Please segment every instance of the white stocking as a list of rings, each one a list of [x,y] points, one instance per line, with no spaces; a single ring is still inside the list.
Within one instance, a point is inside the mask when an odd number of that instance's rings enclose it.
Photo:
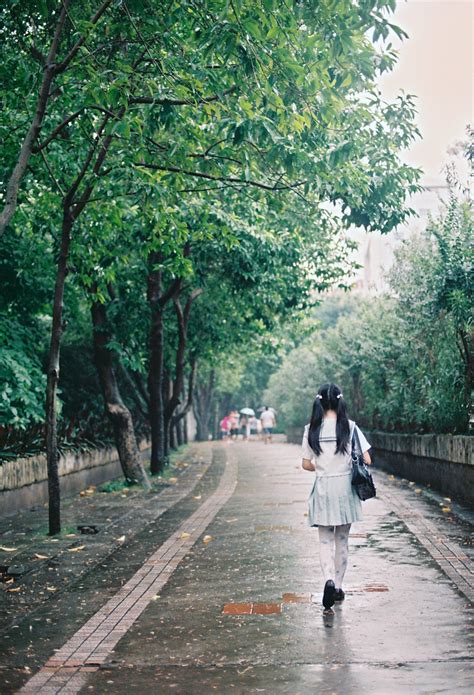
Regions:
[[[335,573],[334,550],[334,526],[318,526],[319,538],[320,559],[322,572],[325,582],[330,579],[334,579]]]
[[[345,525],[340,525],[335,527],[335,585],[336,589],[341,589],[348,562],[348,543],[351,524],[347,524]]]

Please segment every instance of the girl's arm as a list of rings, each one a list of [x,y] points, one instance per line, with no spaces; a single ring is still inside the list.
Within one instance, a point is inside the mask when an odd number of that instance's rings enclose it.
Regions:
[[[302,468],[305,470],[314,472],[315,471],[315,467],[311,460],[303,458],[302,463]]]
[[[365,451],[363,455],[364,462],[368,465],[371,465],[371,459],[370,455],[368,451]]]

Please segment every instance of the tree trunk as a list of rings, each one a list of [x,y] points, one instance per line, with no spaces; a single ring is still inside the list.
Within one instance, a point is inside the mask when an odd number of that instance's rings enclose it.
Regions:
[[[48,481],[49,509],[49,535],[54,535],[60,532],[61,528],[60,515],[60,491],[58,461],[59,456],[57,442],[57,390],[59,378],[60,346],[63,327],[62,321],[64,289],[67,272],[67,263],[71,237],[72,219],[69,210],[65,209],[63,215],[61,243],[56,276],[54,297],[51,336],[48,364],[46,396],[46,438]]]
[[[169,461],[170,445],[171,440],[170,435],[170,421],[166,419],[166,411],[168,407],[170,396],[171,381],[168,373],[165,369],[163,377],[163,401],[164,423],[164,447],[166,464]]]
[[[107,346],[109,339],[107,324],[106,309],[104,305],[98,302],[94,302],[91,308],[95,359],[106,408],[107,414],[112,424],[116,446],[124,475],[127,481],[141,484],[148,490],[151,486],[142,463],[136,440],[132,416],[121,397],[114,369],[112,354]]]
[[[149,410],[151,433],[151,475],[157,475],[162,472],[166,464],[166,447],[163,393],[164,347],[164,333],[162,295],[162,272],[154,266],[161,260],[156,252],[151,252],[149,258],[148,289],[147,293],[151,316],[150,321],[149,346],[149,364],[148,385],[150,405]]]
[[[178,344],[176,353],[175,368],[175,377],[172,383],[172,387],[169,400],[165,409],[165,427],[172,423],[176,408],[180,405],[182,395],[184,388],[184,379],[185,359],[187,340],[187,332],[191,308],[194,301],[202,293],[202,289],[196,289],[189,295],[183,311],[178,297],[174,297],[174,304],[176,312],[178,325]],[[195,360],[192,364],[191,373],[192,381],[194,385],[195,364]]]
[[[171,422],[170,422],[168,427],[169,433],[169,445],[170,449],[175,450],[177,449],[176,433],[176,429],[175,425]]]
[[[211,405],[214,392],[215,376],[215,371],[211,370],[207,383],[196,390],[196,393],[193,404],[193,408],[197,426],[196,437],[197,441],[205,441],[209,438],[211,414]]]
[[[118,366],[121,375],[128,388],[127,390],[133,399],[142,417],[146,420],[148,420],[149,414],[149,405],[142,396],[142,392],[137,387],[137,383],[135,379],[133,379],[127,368],[120,362]]]
[[[183,442],[186,446],[189,442],[188,431],[188,423],[187,414],[183,419]]]

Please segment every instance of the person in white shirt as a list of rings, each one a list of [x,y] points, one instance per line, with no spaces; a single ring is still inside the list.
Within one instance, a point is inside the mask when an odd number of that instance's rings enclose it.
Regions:
[[[262,427],[264,439],[265,444],[266,444],[272,441],[272,437],[273,429],[276,425],[276,421],[275,416],[273,410],[266,405],[260,417],[260,420]]]
[[[332,383],[323,385],[319,390],[314,401],[311,422],[305,427],[302,445],[302,468],[315,474],[313,487],[309,499],[309,526],[318,527],[320,559],[325,583],[322,603],[325,609],[329,611],[336,601],[343,601],[345,597],[342,584],[347,566],[349,553],[348,546],[349,534],[352,523],[362,520],[361,502],[351,482],[352,462],[352,440],[357,441],[366,464],[371,465],[370,444],[353,420],[349,420],[342,392],[338,386]]]

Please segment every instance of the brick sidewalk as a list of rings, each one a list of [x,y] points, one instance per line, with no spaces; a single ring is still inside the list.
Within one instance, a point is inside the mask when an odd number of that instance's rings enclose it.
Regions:
[[[122,638],[166,583],[171,575],[233,493],[236,485],[236,466],[228,462],[218,488],[208,500],[198,508],[156,552],[147,559],[141,568],[103,608],[90,619],[45,665],[22,689],[21,693],[38,693],[38,695],[53,695],[58,692],[77,693],[85,683],[85,676],[96,669],[107,660],[118,641]]]
[[[13,582],[0,585],[0,634],[23,615],[30,614],[44,602],[66,590],[72,582],[77,583],[80,578],[118,551],[126,547],[130,539],[187,496],[200,481],[211,463],[212,450],[209,445],[190,448],[173,463],[171,481],[154,482],[157,487],[153,493],[146,493],[138,487],[126,488],[120,491],[102,494],[95,489],[86,492],[91,494],[77,495],[62,501],[62,527],[70,532],[54,538],[48,537],[45,532],[47,513],[42,507],[0,518],[0,547],[15,548],[14,552],[0,551],[0,565],[17,566],[25,572]],[[97,526],[99,533],[91,535],[81,535],[77,529],[78,525],[91,523]],[[137,515],[137,505],[141,511]],[[15,593],[8,593],[13,588]]]

